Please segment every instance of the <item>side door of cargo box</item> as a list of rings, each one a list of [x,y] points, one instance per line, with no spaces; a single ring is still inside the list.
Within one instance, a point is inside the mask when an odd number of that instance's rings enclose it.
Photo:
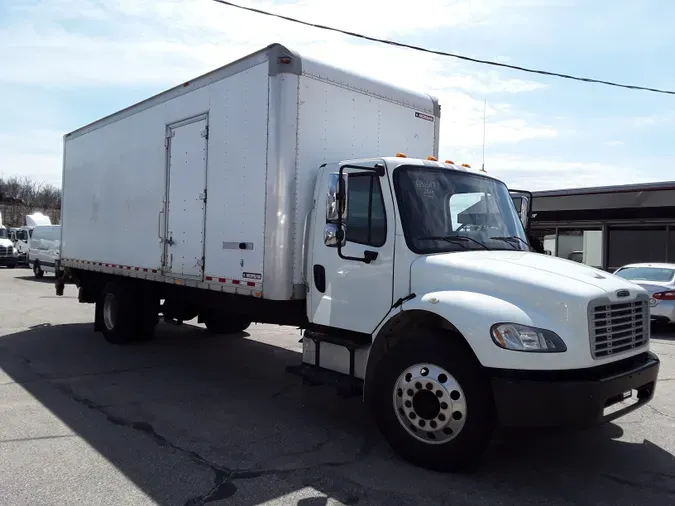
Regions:
[[[164,249],[163,268],[165,274],[169,276],[195,278],[202,279],[203,276],[207,170],[208,114],[202,114],[167,126],[166,136],[167,154],[167,179],[165,211]]]

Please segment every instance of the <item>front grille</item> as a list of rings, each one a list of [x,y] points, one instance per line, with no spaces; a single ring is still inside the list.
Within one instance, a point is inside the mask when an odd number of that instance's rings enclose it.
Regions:
[[[648,303],[642,299],[630,302],[598,305],[592,307],[590,313],[590,335],[592,356],[596,359],[603,358],[626,352],[646,344],[649,339],[649,330],[650,320]]]
[[[12,248],[3,246],[0,246],[0,257],[11,256],[13,252],[12,253]]]

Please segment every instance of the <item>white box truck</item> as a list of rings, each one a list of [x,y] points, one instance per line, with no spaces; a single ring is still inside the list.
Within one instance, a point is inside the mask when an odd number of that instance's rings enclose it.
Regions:
[[[254,322],[297,326],[303,330],[302,362],[288,369],[313,384],[332,384],[346,394],[363,395],[387,440],[400,455],[419,466],[441,470],[465,469],[480,456],[497,424],[516,426],[587,426],[612,420],[647,403],[654,394],[660,360],[650,351],[648,294],[635,284],[587,266],[530,251],[525,230],[531,202],[526,193],[511,194],[503,182],[450,161],[437,162],[440,108],[436,100],[305,58],[279,45],[274,45],[68,134],[64,138],[62,239],[56,291],[62,295],[65,283],[76,283],[81,303],[95,303],[95,327],[109,342],[121,344],[151,339],[159,316],[178,323],[196,318],[214,333],[237,334]],[[518,215],[513,198],[518,198],[524,215]]]

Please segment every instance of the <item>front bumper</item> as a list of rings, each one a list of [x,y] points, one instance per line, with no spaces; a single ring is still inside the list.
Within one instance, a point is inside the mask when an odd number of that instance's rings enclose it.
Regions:
[[[583,428],[608,422],[625,415],[650,401],[653,397],[660,364],[658,357],[650,351],[636,356],[594,368],[562,371],[526,371],[492,370],[492,383],[496,407],[500,423],[505,426],[518,427],[566,427]],[[605,409],[622,401],[626,392],[632,392],[632,403],[610,413],[605,413]]]
[[[18,262],[18,257],[10,256],[3,256],[5,257],[0,257],[0,266],[16,266]]]

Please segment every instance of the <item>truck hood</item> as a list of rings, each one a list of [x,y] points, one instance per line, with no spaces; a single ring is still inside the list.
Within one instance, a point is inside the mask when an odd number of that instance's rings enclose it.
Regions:
[[[607,297],[613,302],[632,299],[639,293],[643,293],[644,289],[620,277],[580,263],[546,255],[522,251],[499,251],[471,251],[434,255],[419,258],[411,265],[411,290],[418,294],[446,290],[480,293],[510,301],[521,306],[527,302],[541,307],[541,301],[556,297],[556,303],[586,303],[594,298]],[[616,293],[621,290],[629,290],[629,297],[619,298]]]
[[[5,238],[0,238],[0,247],[9,247],[13,246],[13,242],[9,239]]]

